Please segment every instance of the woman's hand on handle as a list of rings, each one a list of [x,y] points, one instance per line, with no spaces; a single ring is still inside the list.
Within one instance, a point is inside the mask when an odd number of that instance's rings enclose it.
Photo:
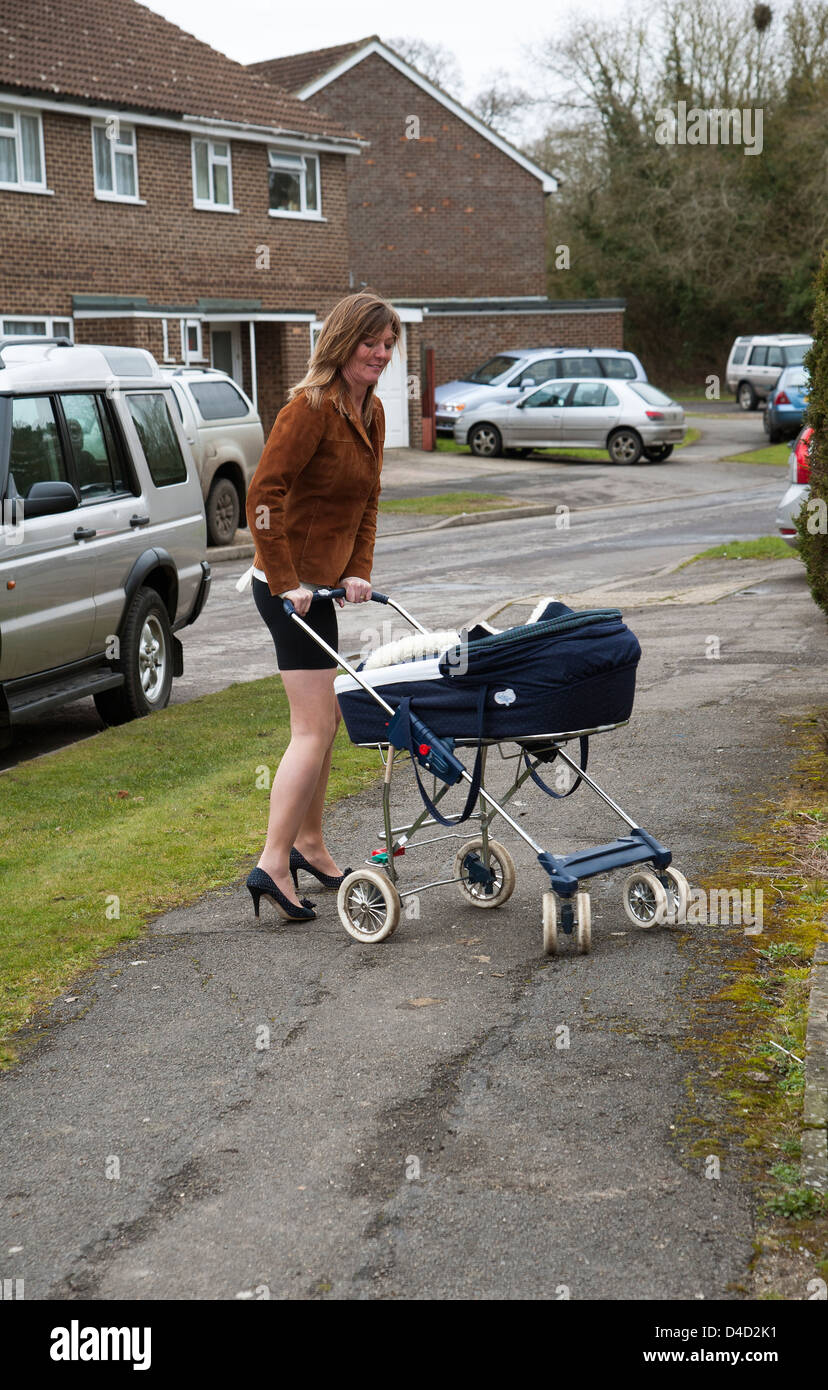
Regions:
[[[360,603],[370,601],[372,596],[371,584],[367,580],[357,577],[345,577],[340,582],[339,587],[344,587],[346,592],[346,598],[349,603]]]
[[[297,587],[297,588],[287,591],[280,596],[285,600],[289,600],[293,605],[295,612],[302,617],[306,616],[310,608],[313,595],[313,591],[302,586]]]

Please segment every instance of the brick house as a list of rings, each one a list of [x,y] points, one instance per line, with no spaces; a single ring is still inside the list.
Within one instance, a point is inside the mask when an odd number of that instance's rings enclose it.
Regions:
[[[348,190],[349,266],[352,286],[368,283],[398,304],[423,310],[423,342],[434,347],[437,383],[460,376],[504,347],[565,345],[623,347],[623,300],[569,301],[546,298],[545,198],[557,188],[555,179],[373,36],[353,43],[251,64],[251,71],[315,106],[371,142],[361,158],[349,162]]]
[[[288,385],[304,373],[315,325],[348,290],[347,171],[364,147],[351,128],[281,90],[132,0],[0,0],[0,334],[65,334],[79,342],[114,342],[148,347],[162,363],[201,363],[227,369],[257,401],[267,432],[284,400]],[[407,418],[405,377],[419,366],[418,310],[408,310],[411,363],[401,362],[389,388]],[[407,420],[397,419],[397,434],[407,434]]]

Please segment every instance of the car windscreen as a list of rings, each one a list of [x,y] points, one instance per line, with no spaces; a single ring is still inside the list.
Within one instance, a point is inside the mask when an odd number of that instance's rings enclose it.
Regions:
[[[202,418],[207,421],[245,416],[249,415],[249,407],[237,389],[228,381],[211,382],[191,381],[187,384],[195,400]]]
[[[807,388],[808,382],[808,373],[802,368],[795,367],[785,369],[783,374],[784,380],[780,376],[780,383],[795,389]]]
[[[809,350],[811,345],[809,341],[802,343],[788,346],[784,348],[784,355],[787,366],[797,366],[803,363],[805,355]]]
[[[521,361],[519,357],[500,355],[491,359],[464,379],[475,384],[492,384],[496,382]]]
[[[664,393],[649,384],[637,382],[630,384],[630,389],[642,398],[646,403],[654,405],[665,405],[672,404],[671,398]]]
[[[8,475],[11,434],[11,418],[12,414],[10,397],[0,395],[0,498],[4,497]],[[4,520],[0,516],[0,521]]]

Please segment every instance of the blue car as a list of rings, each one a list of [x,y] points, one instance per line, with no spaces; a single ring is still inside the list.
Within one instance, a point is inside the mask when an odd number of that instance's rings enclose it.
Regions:
[[[775,385],[769,392],[763,418],[764,427],[770,443],[774,444],[796,436],[803,425],[807,408],[809,387],[807,373],[802,366],[790,366],[782,371]]]

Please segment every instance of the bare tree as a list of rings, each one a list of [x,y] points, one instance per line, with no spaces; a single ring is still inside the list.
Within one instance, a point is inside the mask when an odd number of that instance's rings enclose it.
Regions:
[[[456,97],[462,91],[463,83],[460,67],[454,53],[444,45],[413,36],[403,36],[386,40],[389,47],[430,81]]]

